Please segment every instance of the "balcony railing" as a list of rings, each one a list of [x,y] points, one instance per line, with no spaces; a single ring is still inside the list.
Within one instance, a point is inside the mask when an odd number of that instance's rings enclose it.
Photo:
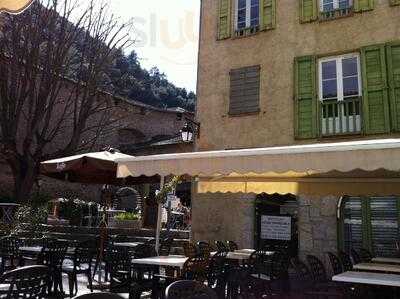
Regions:
[[[329,20],[343,17],[348,16],[353,14],[353,7],[348,7],[346,8],[342,8],[329,11],[326,11],[320,12],[320,20],[324,21],[325,20]]]
[[[361,133],[362,126],[361,105],[361,98],[357,97],[352,98],[348,98],[343,101],[331,100],[325,100],[320,104],[321,106],[320,112],[321,118],[321,132],[322,136],[344,135],[349,134],[357,134]]]
[[[250,35],[257,33],[260,29],[258,25],[256,26],[254,26],[241,29],[237,29],[235,32],[235,37],[238,37]]]

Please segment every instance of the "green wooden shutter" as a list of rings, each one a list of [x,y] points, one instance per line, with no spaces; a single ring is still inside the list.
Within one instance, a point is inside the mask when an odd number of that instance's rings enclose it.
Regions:
[[[274,29],[276,25],[276,0],[261,0],[260,10],[260,14],[261,18],[260,17],[261,30],[265,30]]]
[[[300,21],[301,23],[310,22],[317,20],[318,16],[318,1],[316,0],[300,0]]]
[[[231,35],[231,0],[218,0],[219,2],[218,23],[218,38],[219,40],[229,38]]]
[[[390,0],[390,5],[393,6],[400,5],[400,0]]]
[[[315,74],[316,70],[316,58],[313,56],[307,56],[303,57],[299,57],[295,59],[295,133],[295,138],[315,138],[317,135],[317,107]]]
[[[388,72],[389,94],[390,110],[392,129],[395,131],[400,131],[400,43],[394,43],[386,45],[387,66]]]
[[[354,0],[354,11],[357,12],[361,12],[371,10],[375,9],[374,8],[374,0]]]
[[[365,133],[370,134],[382,133],[389,132],[390,129],[388,96],[386,70],[385,48],[384,45],[376,45],[374,46],[364,47],[361,52],[363,85],[363,120]]]

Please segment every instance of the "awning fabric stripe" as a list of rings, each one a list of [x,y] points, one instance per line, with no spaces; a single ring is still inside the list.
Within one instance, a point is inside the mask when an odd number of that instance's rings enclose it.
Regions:
[[[345,142],[312,144],[250,149],[197,152],[146,156],[117,159],[118,165],[117,177],[122,177],[146,175],[147,176],[160,175],[164,176],[173,174],[178,175],[187,174],[193,176],[227,175],[233,173],[243,174],[252,173],[264,173],[268,172],[283,173],[290,171],[311,174],[326,173],[332,171],[347,172],[358,169],[366,171],[373,171],[379,169],[384,169],[397,172],[400,170],[400,139],[376,139]]]

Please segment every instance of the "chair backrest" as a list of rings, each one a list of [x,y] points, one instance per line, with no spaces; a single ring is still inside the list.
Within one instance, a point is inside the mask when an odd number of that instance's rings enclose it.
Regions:
[[[215,240],[215,245],[217,249],[217,251],[222,252],[228,252],[229,250],[229,249],[225,243],[221,241],[217,240],[216,242]]]
[[[204,241],[201,241],[197,242],[197,248],[199,256],[207,258],[209,258],[211,251],[211,247],[209,243]]]
[[[170,254],[171,248],[173,242],[173,238],[166,238],[160,242],[159,250],[158,251],[158,255],[163,256],[168,256]]]
[[[327,253],[330,263],[334,275],[335,275],[339,274],[343,272],[343,266],[338,256],[331,252],[327,252]]]
[[[339,251],[339,257],[341,261],[343,266],[343,270],[346,271],[352,271],[353,267],[353,266],[350,255],[349,255],[343,251]]]
[[[72,299],[121,299],[125,298],[117,294],[105,292],[101,292],[99,293],[90,293],[77,296]]]
[[[373,256],[369,250],[362,248],[361,247],[359,254],[362,262],[370,262],[372,260]]]
[[[34,266],[28,266],[19,268],[5,273],[1,278],[1,283],[10,285],[8,293],[8,298],[45,298],[46,288],[48,287],[49,277],[49,268],[45,266],[41,265],[36,265]]]
[[[8,236],[4,237],[3,236],[0,240],[0,256],[5,257],[16,256],[18,253],[18,244],[16,238]]]
[[[357,264],[362,262],[362,260],[358,252],[353,248],[351,250],[351,257],[353,261],[354,264]]]
[[[166,292],[166,299],[216,299],[218,298],[215,292],[210,288],[201,283],[195,281],[189,280],[181,280],[173,283],[167,287]]]
[[[253,252],[247,262],[247,266],[252,273],[255,274],[262,274],[270,276],[272,271],[272,255],[267,252],[267,251],[262,250],[258,250],[254,252]]]
[[[230,251],[232,252],[239,249],[237,243],[236,243],[233,241],[227,241],[227,245],[229,250]]]
[[[139,258],[145,258],[155,256],[157,256],[154,245],[146,244],[140,244],[134,248],[134,258],[138,259]]]
[[[277,279],[287,278],[289,263],[290,263],[290,259],[286,253],[277,251],[279,252],[275,252],[272,256],[271,263],[271,271],[270,275],[272,280]]]
[[[298,290],[309,289],[313,284],[313,277],[310,270],[309,269],[306,264],[297,258],[291,258],[290,263],[295,272],[295,276],[293,280],[290,281],[290,287],[292,291],[294,290]]]
[[[108,270],[110,274],[110,291],[117,290],[123,287],[129,286],[131,279],[131,275],[132,263],[131,265],[132,256],[129,250],[129,248],[125,247],[109,247],[106,252],[107,258],[107,264]]]
[[[314,281],[317,282],[324,282],[328,281],[327,274],[325,267],[322,261],[315,256],[313,255],[307,255],[306,258],[308,264]]]
[[[213,285],[217,279],[222,279],[224,274],[225,269],[227,252],[217,252],[216,254],[211,257],[209,261],[208,273],[208,281],[209,285]]]
[[[65,241],[60,241],[54,240],[56,241],[49,241],[44,249],[43,248],[42,255],[43,255],[42,259],[42,263],[47,266],[51,269],[60,269],[62,266],[63,261],[68,248],[68,243]]]
[[[78,244],[76,248],[75,249],[74,256],[73,261],[74,259],[74,265],[76,266],[82,264],[88,264],[90,268],[90,266],[92,261],[98,249],[97,247],[98,243],[93,240],[91,241],[87,240],[89,241],[84,241]]]
[[[188,257],[195,257],[197,254],[196,250],[196,246],[193,243],[189,242],[185,242],[183,246],[185,256]]]
[[[203,257],[197,257],[193,258],[189,258],[185,263],[183,267],[182,275],[182,279],[195,280],[203,282],[207,279],[207,274],[208,260]]]

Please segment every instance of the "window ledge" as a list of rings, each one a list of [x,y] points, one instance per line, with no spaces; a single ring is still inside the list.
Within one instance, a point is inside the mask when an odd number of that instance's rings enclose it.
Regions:
[[[328,21],[341,18],[352,16],[354,15],[354,12],[353,7],[349,7],[349,8],[338,9],[326,12],[320,12],[319,17],[319,21],[321,22]]]
[[[242,37],[249,36],[253,35],[259,32],[260,31],[260,27],[258,25],[256,26],[240,29],[235,30],[234,37],[238,38]]]
[[[228,112],[227,116],[231,118],[232,117],[237,117],[254,116],[260,114],[260,109],[258,109],[254,111],[242,112]]]

